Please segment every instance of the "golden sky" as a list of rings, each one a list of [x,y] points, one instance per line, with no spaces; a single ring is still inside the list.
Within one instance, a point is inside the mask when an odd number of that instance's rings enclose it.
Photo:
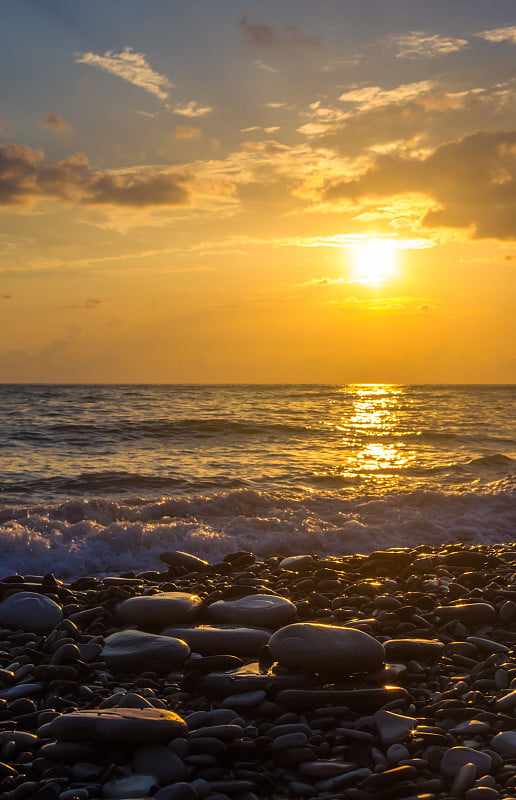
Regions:
[[[516,166],[516,10],[513,0],[431,0],[253,0],[166,0],[5,0],[0,40],[3,86],[0,117],[0,382],[285,382],[511,383],[515,382]]]

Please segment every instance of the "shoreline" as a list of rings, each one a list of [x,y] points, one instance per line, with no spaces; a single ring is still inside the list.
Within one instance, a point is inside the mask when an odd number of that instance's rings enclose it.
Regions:
[[[418,797],[493,800],[516,797],[516,734],[513,730],[516,701],[516,543],[472,546],[448,543],[440,547],[401,548],[340,557],[274,556],[258,562],[248,551],[230,554],[215,565],[177,551],[162,554],[163,569],[63,582],[48,576],[4,576],[0,581],[0,792],[9,800],[88,800],[101,797],[171,800],[246,800],[296,797],[359,800]],[[292,639],[283,645],[278,634],[292,624],[304,643],[296,654]],[[33,606],[21,610],[24,592]],[[331,625],[331,641],[312,637],[326,634]],[[18,606],[18,617],[9,617],[11,605]],[[353,643],[342,629],[355,629]],[[107,730],[116,718],[116,735]],[[94,708],[95,726],[88,728]]]

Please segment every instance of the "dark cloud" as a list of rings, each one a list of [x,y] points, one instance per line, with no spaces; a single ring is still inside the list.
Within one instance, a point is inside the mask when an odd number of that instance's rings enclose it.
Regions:
[[[77,154],[59,162],[48,162],[41,151],[22,145],[0,145],[0,205],[13,205],[26,203],[39,198],[54,198],[86,204],[108,204],[137,207],[168,206],[182,206],[190,204],[191,196],[189,185],[193,180],[192,176],[148,169],[137,173],[94,172],[90,167],[86,155]]]
[[[332,181],[325,189],[325,199],[331,202],[343,199],[358,200],[364,197],[383,197],[406,193],[422,193],[430,197],[438,204],[437,208],[429,211],[423,221],[426,226],[472,228],[474,237],[479,238],[516,239],[516,131],[492,132],[481,131],[454,142],[441,145],[428,157],[420,159],[391,155],[378,155],[369,171],[357,179]]]
[[[244,31],[247,41],[252,44],[259,47],[271,49],[282,49],[292,47],[303,47],[318,51],[322,51],[325,49],[323,44],[317,39],[300,32],[293,26],[278,30],[268,25],[256,23],[251,23],[245,15],[239,22],[240,28]]]
[[[0,300],[8,300],[12,299],[12,296],[9,294],[0,294]]]
[[[64,120],[61,116],[56,113],[50,110],[41,121],[41,125],[48,127],[60,132],[65,133],[69,132],[71,128],[70,124]]]

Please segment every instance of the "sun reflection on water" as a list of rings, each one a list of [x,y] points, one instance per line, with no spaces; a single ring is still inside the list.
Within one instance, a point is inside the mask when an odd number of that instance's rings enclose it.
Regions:
[[[341,390],[346,400],[345,411],[337,422],[328,423],[334,432],[339,433],[341,445],[335,453],[334,465],[331,474],[335,477],[351,477],[359,475],[367,475],[373,478],[381,478],[382,482],[389,482],[389,475],[397,473],[413,461],[413,453],[407,450],[406,443],[401,440],[400,409],[405,399],[406,387],[393,384],[360,384],[346,386]]]

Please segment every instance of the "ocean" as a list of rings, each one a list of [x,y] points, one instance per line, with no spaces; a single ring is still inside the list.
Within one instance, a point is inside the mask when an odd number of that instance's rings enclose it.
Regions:
[[[516,541],[516,386],[285,385],[2,385],[0,391],[0,575],[53,573],[61,578],[160,569],[159,554],[165,550],[184,550],[214,562],[230,552],[249,549],[259,557],[305,553],[339,555],[397,547],[411,547],[449,543],[498,543]]]

